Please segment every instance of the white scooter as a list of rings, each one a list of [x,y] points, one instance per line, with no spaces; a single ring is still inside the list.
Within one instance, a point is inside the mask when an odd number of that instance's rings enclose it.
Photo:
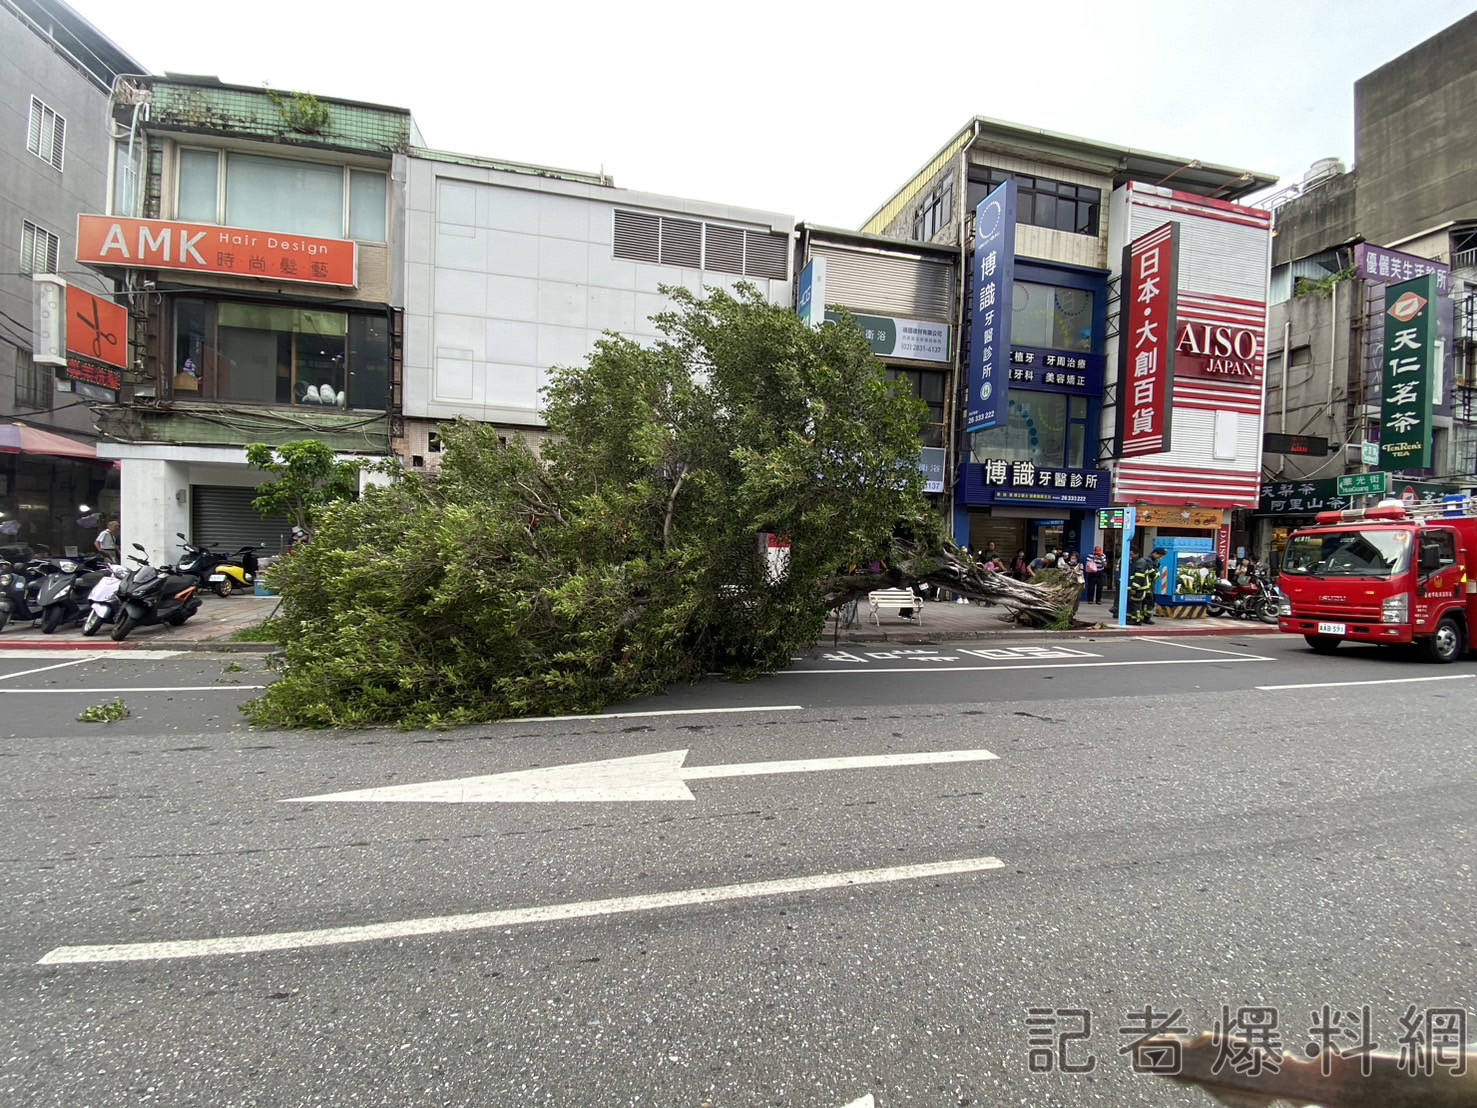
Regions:
[[[107,575],[100,578],[88,595],[90,610],[84,619],[81,634],[88,637],[95,636],[104,624],[114,622],[120,607],[118,592],[123,580],[130,576],[131,570],[120,564],[114,564]]]

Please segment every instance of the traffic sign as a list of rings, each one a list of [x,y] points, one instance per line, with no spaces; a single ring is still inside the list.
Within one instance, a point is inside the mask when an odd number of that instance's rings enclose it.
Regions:
[[[1336,491],[1339,496],[1384,495],[1388,488],[1388,473],[1380,471],[1375,472],[1341,475],[1336,479]]]

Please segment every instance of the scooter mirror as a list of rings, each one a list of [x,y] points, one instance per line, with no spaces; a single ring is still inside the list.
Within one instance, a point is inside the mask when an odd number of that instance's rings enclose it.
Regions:
[[[134,543],[130,545],[132,545],[134,549],[146,552],[145,548],[139,543]]]
[[[182,533],[177,532],[176,534],[178,538],[179,538],[183,541],[187,541],[186,536]]]

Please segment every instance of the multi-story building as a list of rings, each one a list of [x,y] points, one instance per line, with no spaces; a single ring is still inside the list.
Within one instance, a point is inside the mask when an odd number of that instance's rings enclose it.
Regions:
[[[346,454],[387,455],[398,418],[401,247],[407,150],[419,139],[406,109],[219,83],[214,78],[120,78],[113,91],[115,190],[110,207],[80,218],[75,263],[119,279],[133,319],[135,378],[122,388],[118,404],[98,408],[98,426],[109,438],[99,452],[122,463],[122,512],[128,537],[158,555],[174,552],[176,531],[205,542],[264,542],[277,549],[290,537],[286,519],[265,519],[250,506],[263,475],[245,463],[244,446],[312,438]]]
[[[1474,13],[1355,82],[1355,165],[1347,170],[1331,157],[1315,162],[1303,181],[1262,201],[1275,215],[1267,411],[1270,449],[1263,457],[1263,491],[1256,519],[1255,549],[1274,556],[1289,530],[1319,511],[1363,502],[1363,497],[1341,490],[1339,477],[1384,472],[1389,494],[1425,500],[1477,483],[1477,164],[1471,153],[1477,146],[1477,19]],[[1423,425],[1431,466],[1409,470],[1381,464],[1384,311],[1387,288],[1427,272],[1433,275],[1440,340],[1427,381],[1432,411]]]
[[[976,548],[993,541],[1002,552],[1113,547],[1120,533],[1099,531],[1098,509],[1134,505],[1148,540],[1184,539],[1187,552],[1207,542],[1229,544],[1231,512],[1254,508],[1260,447],[1269,219],[1235,201],[1276,181],[1270,175],[977,118],[965,126],[862,227],[864,233],[952,247],[958,274],[953,323],[959,339],[945,410],[950,463],[946,475],[956,540]],[[1164,287],[1178,296],[1158,337],[1163,356],[1157,401],[1132,405],[1137,378],[1124,379],[1118,346],[1124,320],[1123,248],[1167,223],[1177,229],[1178,280]],[[1215,358],[1205,346],[1206,327],[1241,344],[1235,359]],[[1157,411],[1160,431],[1152,444],[1133,437],[1134,422]],[[993,209],[988,228],[976,228],[976,212],[987,199],[1014,204],[1014,212]]]
[[[412,467],[434,471],[439,462],[439,424],[459,417],[486,422],[536,442],[544,428],[540,394],[552,367],[583,363],[606,330],[641,341],[657,337],[650,318],[670,305],[660,286],[728,288],[747,280],[775,303],[790,303],[792,216],[618,189],[609,177],[417,148],[409,157],[405,266],[404,444],[400,450]]]
[[[112,283],[75,266],[75,228],[79,213],[99,210],[106,203],[111,146],[107,123],[108,92],[118,74],[139,72],[142,67],[60,0],[0,0],[0,104],[5,105],[0,136],[0,418],[7,424],[0,447],[0,546],[25,543],[61,551],[71,546],[89,550],[102,522],[118,511],[118,481],[112,463],[96,459],[90,405],[113,394],[105,387],[116,377],[126,349],[126,336],[113,335],[106,352],[113,365],[98,360],[80,325],[71,329],[69,346],[82,349],[77,358],[58,348],[49,359],[33,330],[39,275],[60,300],[63,282],[74,287],[74,297],[100,296],[102,312],[111,301]]]

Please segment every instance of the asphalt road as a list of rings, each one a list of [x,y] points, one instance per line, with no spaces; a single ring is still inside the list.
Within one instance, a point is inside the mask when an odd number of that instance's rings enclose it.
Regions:
[[[1204,1093],[1132,1072],[1119,1031],[1145,1004],[1198,1030],[1243,1007],[1275,1008],[1284,1045],[1301,1050],[1314,1009],[1371,1010],[1370,1037],[1394,1049],[1408,1008],[1472,1007],[1477,883],[1471,866],[1477,771],[1470,722],[1477,662],[1437,668],[1371,650],[1316,657],[1289,636],[1173,640],[1073,640],[824,652],[748,686],[713,682],[614,710],[609,718],[521,722],[438,733],[273,733],[243,727],[235,706],[270,678],[258,657],[0,657],[0,1060],[0,1092],[13,1104],[800,1105],[1210,1104]],[[1051,1072],[1031,1072],[1029,1008],[1088,1012],[1092,1036],[1051,1042]],[[75,722],[82,709],[120,698],[131,715],[110,725]],[[362,799],[301,799],[383,788],[401,791]],[[541,777],[551,767],[612,760],[618,764]],[[1056,1033],[1082,1028],[1082,1015],[1054,1014]],[[547,800],[572,787],[597,799]]]

